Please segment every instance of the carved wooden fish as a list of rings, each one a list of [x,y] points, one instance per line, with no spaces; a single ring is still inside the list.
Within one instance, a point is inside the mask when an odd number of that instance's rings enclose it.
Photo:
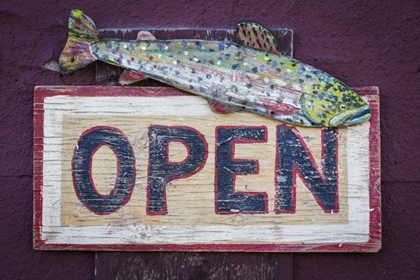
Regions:
[[[313,127],[342,127],[360,123],[369,119],[371,111],[369,105],[345,84],[322,71],[292,58],[280,55],[275,38],[267,28],[255,22],[240,22],[237,26],[237,34],[242,44],[225,41],[187,40],[158,40],[148,31],[140,31],[136,40],[100,39],[93,21],[79,10],[73,10],[70,15],[68,40],[59,60],[61,73],[69,73],[81,68],[97,59],[127,69],[120,77],[120,83],[124,85],[148,78],[157,80],[207,99],[214,112],[227,113],[244,110],[294,125]]]

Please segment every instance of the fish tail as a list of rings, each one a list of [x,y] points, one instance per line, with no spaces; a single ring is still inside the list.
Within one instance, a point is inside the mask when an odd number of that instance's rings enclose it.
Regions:
[[[86,66],[96,60],[92,54],[90,48],[91,44],[99,39],[97,29],[93,21],[80,10],[72,10],[69,17],[68,28],[68,39],[64,49],[61,54],[59,60],[60,71],[65,74],[70,73]]]

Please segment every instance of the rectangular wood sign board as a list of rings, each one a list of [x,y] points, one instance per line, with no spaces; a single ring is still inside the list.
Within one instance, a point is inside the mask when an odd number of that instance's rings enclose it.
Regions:
[[[168,87],[131,87],[63,86],[59,87],[39,87],[35,88],[34,175],[34,248],[46,250],[197,251],[310,252],[377,252],[381,245],[380,175],[379,95],[377,87],[354,88],[372,106],[372,117],[369,122],[341,129],[325,129],[296,127],[249,113],[216,114],[210,110],[205,99]]]

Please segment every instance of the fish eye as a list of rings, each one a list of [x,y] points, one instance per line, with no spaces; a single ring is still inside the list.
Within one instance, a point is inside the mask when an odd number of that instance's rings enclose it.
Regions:
[[[346,109],[346,105],[344,104],[340,104],[339,106],[340,110],[345,110]]]

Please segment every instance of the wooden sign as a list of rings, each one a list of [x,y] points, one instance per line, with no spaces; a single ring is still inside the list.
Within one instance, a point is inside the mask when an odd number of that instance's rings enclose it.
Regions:
[[[354,88],[372,107],[372,119],[362,124],[340,129],[326,129],[294,127],[249,113],[215,114],[209,108],[205,99],[172,88],[108,87],[72,87],[37,87],[35,91],[34,176],[34,245],[35,249],[69,250],[198,251],[276,251],[281,252],[338,251],[376,252],[381,246],[379,108],[379,95],[376,87]]]

